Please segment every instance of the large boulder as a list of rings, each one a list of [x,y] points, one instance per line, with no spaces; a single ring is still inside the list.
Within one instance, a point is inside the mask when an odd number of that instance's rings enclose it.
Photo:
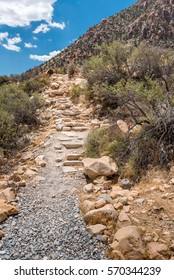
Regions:
[[[107,225],[109,221],[110,222],[114,222],[114,224],[117,220],[118,215],[117,212],[111,204],[110,204],[105,205],[105,206],[98,209],[92,210],[88,212],[84,215],[84,218],[85,222],[92,225],[99,224]]]
[[[99,176],[111,176],[118,173],[118,168],[116,164],[111,158],[107,156],[104,156],[100,158],[86,158],[82,160],[82,161],[84,165],[84,173],[92,180],[93,180]]]
[[[120,254],[124,257],[121,259],[134,260],[140,260],[145,259],[145,253],[143,243],[141,237],[141,233],[138,227],[134,226],[127,226],[122,228],[117,231],[114,237],[114,241],[110,246],[112,251],[111,252],[111,257],[115,259],[117,259],[118,252],[120,252]],[[117,254],[113,253],[117,251]]]

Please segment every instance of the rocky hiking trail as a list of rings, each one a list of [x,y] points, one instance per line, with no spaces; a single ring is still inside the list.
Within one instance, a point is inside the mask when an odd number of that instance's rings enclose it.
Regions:
[[[11,193],[12,207],[16,207],[20,209],[18,215],[9,217],[1,226],[5,235],[0,242],[0,259],[104,259],[104,248],[102,243],[96,237],[92,237],[87,231],[80,213],[78,199],[74,194],[81,186],[85,184],[85,178],[83,174],[80,170],[82,166],[81,160],[83,149],[84,141],[89,129],[89,112],[72,104],[69,97],[65,96],[71,86],[83,82],[80,78],[68,83],[68,77],[55,76],[51,76],[51,87],[45,91],[44,96],[47,106],[45,112],[42,112],[42,121],[45,126],[31,136],[33,143],[26,152],[19,155],[19,164],[8,180],[8,184],[12,186]],[[17,185],[19,187],[16,200],[13,191]]]
[[[108,156],[100,159],[84,159],[84,146],[85,140],[91,127],[108,127],[108,120],[101,121],[92,119],[91,108],[86,109],[82,101],[77,105],[73,104],[68,93],[73,85],[79,85],[83,87],[86,83],[84,79],[77,77],[70,80],[66,75],[57,75],[53,74],[50,79],[50,85],[43,93],[46,105],[39,113],[41,125],[38,131],[30,134],[31,144],[14,159],[14,170],[9,174],[0,176],[0,259],[55,259],[59,260],[72,259],[105,259],[109,258],[118,259],[174,259],[174,168],[168,173],[150,172],[139,184],[133,185],[127,178],[114,183],[109,177],[117,173],[118,167]],[[120,129],[125,130],[125,124],[119,121]],[[84,173],[90,178],[88,185]]]

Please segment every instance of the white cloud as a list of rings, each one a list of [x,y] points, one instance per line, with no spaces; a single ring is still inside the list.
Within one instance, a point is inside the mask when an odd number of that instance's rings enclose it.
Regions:
[[[45,61],[47,61],[53,57],[60,53],[60,51],[53,51],[51,52],[47,55],[34,55],[30,54],[30,59],[36,60],[44,62]]]
[[[57,0],[5,0],[0,0],[0,24],[3,25],[7,25],[12,27],[23,26],[29,26],[31,22],[35,21],[39,21],[43,20],[47,22],[51,22],[54,10],[53,5]]]
[[[27,48],[37,48],[37,45],[34,45],[30,43],[24,43],[24,46]]]
[[[1,32],[0,35],[0,41],[4,41],[3,40],[8,38],[8,32]]]
[[[33,38],[36,42],[38,39],[38,38],[34,36],[33,37]]]
[[[42,24],[38,26],[33,32],[35,34],[37,34],[41,32],[44,33],[48,32],[50,29],[47,24]]]
[[[64,22],[60,23],[54,22],[49,22],[49,26],[54,28],[58,28],[62,30],[65,28],[65,23]]]
[[[22,49],[18,46],[15,45],[19,43],[22,41],[19,34],[18,34],[14,37],[10,38],[9,35],[9,33],[7,32],[3,32],[5,33],[0,33],[0,44],[5,48],[9,50],[15,51],[18,52]],[[3,42],[6,41],[5,43]]]
[[[9,50],[18,52],[22,49],[20,47],[13,44],[9,45],[11,44],[2,44],[3,47]]]
[[[63,22],[61,23],[53,22],[50,21],[45,24],[42,24],[37,27],[33,32],[35,34],[37,34],[41,32],[44,33],[48,32],[51,28],[57,28],[63,30],[65,27],[65,23]]]

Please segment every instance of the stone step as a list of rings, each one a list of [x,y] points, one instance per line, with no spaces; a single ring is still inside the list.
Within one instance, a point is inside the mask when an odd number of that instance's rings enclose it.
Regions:
[[[67,156],[67,160],[77,160],[83,155],[81,154],[68,154]]]
[[[44,92],[50,96],[51,97],[58,96],[62,96],[65,94],[61,91],[55,90],[48,89],[50,90],[48,90]]]
[[[72,160],[68,161],[69,160],[63,162],[63,166],[83,166],[83,163],[81,161],[77,160]]]
[[[83,142],[78,142],[70,143],[66,143],[62,142],[63,145],[68,149],[74,149],[82,147],[84,144]]]
[[[71,121],[70,122],[66,122],[66,126],[75,127],[83,127],[87,125],[82,122],[77,122],[73,121],[75,122]]]
[[[76,116],[80,114],[82,112],[78,111],[73,111],[75,112],[68,110],[66,110],[61,113],[65,116]]]
[[[72,174],[77,172],[77,169],[71,166],[63,166],[62,169],[64,173]]]
[[[89,129],[88,127],[72,127],[72,130],[75,131],[81,131],[79,132],[84,131],[85,131]]]

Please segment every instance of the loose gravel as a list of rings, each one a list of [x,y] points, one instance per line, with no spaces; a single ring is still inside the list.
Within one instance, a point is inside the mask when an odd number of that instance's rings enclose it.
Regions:
[[[56,161],[57,156],[54,148],[58,134],[55,132],[50,138],[49,143],[39,152],[44,153],[47,163],[46,167],[40,169],[38,175],[46,179],[40,183],[29,182],[25,188],[21,188],[18,193],[18,204],[20,211],[18,215],[11,217],[2,224],[2,228],[6,233],[5,237],[0,242],[0,259],[5,260],[13,260],[18,259],[25,260],[32,259],[37,260],[41,259],[48,260],[53,259],[57,260],[98,259],[106,259],[104,255],[105,246],[100,241],[100,236],[92,237],[88,234],[80,213],[78,198],[71,194],[71,189],[81,187],[86,181],[77,174],[75,176],[63,173],[62,168],[57,166]]]

